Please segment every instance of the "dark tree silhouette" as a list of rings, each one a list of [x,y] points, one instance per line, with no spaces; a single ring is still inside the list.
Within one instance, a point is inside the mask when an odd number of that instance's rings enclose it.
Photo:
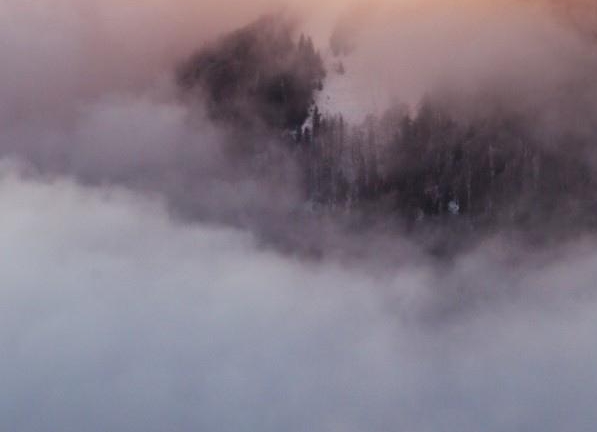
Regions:
[[[228,122],[236,126],[247,128],[261,127],[297,130],[304,123],[313,102],[314,92],[321,87],[325,72],[321,57],[315,50],[311,39],[302,35],[296,44],[293,39],[293,29],[290,23],[276,16],[267,16],[250,25],[224,37],[212,44],[205,47],[183,64],[178,71],[178,81],[183,88],[198,91],[205,100],[210,115],[215,119]]]

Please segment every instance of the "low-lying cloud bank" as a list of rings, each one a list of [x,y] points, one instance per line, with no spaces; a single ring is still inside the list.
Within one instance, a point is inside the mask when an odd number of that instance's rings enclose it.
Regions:
[[[375,431],[398,430],[421,431],[591,431],[596,421],[597,378],[594,369],[597,302],[592,294],[597,257],[593,250],[578,250],[554,257],[545,256],[511,261],[505,245],[474,252],[446,272],[428,265],[405,265],[382,275],[328,261],[310,264],[258,249],[252,236],[240,231],[209,225],[180,226],[171,222],[159,200],[137,197],[123,190],[104,188],[86,189],[60,177],[50,183],[23,179],[14,168],[4,168],[0,177],[0,238],[2,243],[0,307],[1,430],[127,431],[200,430],[245,431]],[[452,285],[471,303],[466,310],[450,311],[450,298],[440,295]]]
[[[211,120],[200,103],[189,103],[174,82],[176,66],[216,35],[249,23],[263,12],[289,5],[283,1],[146,1],[53,0],[32,2],[6,0],[0,7],[0,166],[0,386],[0,430],[15,431],[304,431],[326,432],[395,431],[592,431],[596,423],[597,377],[595,370],[597,318],[595,239],[591,227],[579,226],[572,240],[552,239],[554,231],[542,230],[538,242],[518,242],[498,229],[481,233],[474,247],[434,258],[425,244],[428,236],[406,237],[387,219],[371,220],[372,230],[363,229],[336,207],[336,219],[306,203],[300,187],[300,159],[289,157],[276,134],[250,135]],[[348,74],[324,85],[339,85],[343,96],[361,118],[395,98],[415,106],[430,92],[448,105],[466,133],[467,118],[498,107],[532,117],[532,147],[523,147],[523,175],[561,185],[578,174],[585,193],[597,177],[592,146],[597,115],[595,42],[574,2],[555,2],[573,15],[545,8],[548,2],[429,2],[379,2],[350,27],[356,38],[353,53],[344,59]],[[325,46],[337,17],[351,2],[292,2],[305,13],[302,24],[330,62]],[[425,134],[425,128],[446,120],[432,110],[427,118],[401,128],[377,130],[361,142],[391,142],[389,131],[408,131],[426,146],[439,144],[446,134]],[[445,211],[446,218],[428,228],[457,235],[441,237],[443,251],[452,251],[451,239],[472,227]],[[582,170],[536,172],[543,153],[526,150],[544,150],[557,169],[561,154],[581,163]],[[528,136],[489,125],[490,143]],[[574,200],[572,211],[594,215],[591,200]],[[433,175],[416,180],[426,195],[435,196]],[[507,171],[506,164],[495,164],[491,145],[485,171]],[[430,150],[431,163],[421,170],[450,165]],[[461,150],[449,148],[445,160],[464,160]],[[449,197],[448,209],[457,214],[459,204]],[[331,103],[329,108],[344,111],[347,105]],[[296,251],[312,251],[310,261]],[[545,202],[558,195],[543,192]]]

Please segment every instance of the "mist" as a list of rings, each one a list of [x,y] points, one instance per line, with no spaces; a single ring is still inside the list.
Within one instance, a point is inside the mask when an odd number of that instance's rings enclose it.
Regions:
[[[595,37],[584,38],[587,29],[593,28],[594,11],[585,12],[583,23],[570,23],[568,11],[577,11],[582,2],[507,1],[503,2],[431,1],[419,2],[379,2],[376,7],[356,6],[337,20],[334,36],[348,40],[352,52],[344,60],[348,69],[353,71],[340,86],[340,91],[355,92],[365,108],[356,102],[349,113],[358,120],[373,112],[381,113],[395,100],[415,106],[428,94],[449,90],[471,104],[470,99],[483,96],[485,104],[496,98],[501,104],[520,105],[519,109],[536,109],[540,105],[562,97],[561,88],[571,89],[575,84],[593,93],[591,77],[595,69]]]
[[[597,377],[594,366],[597,300],[595,296],[597,152],[597,66],[596,11],[590,1],[337,1],[249,0],[192,1],[0,0],[0,256],[0,384],[0,429],[11,431],[164,431],[218,430],[229,431],[590,431],[596,423]]]
[[[509,277],[491,274],[497,263],[479,250],[440,277],[428,265],[409,265],[381,275],[331,262],[310,264],[256,247],[255,238],[243,231],[207,225],[183,226],[171,222],[160,200],[139,197],[121,189],[83,188],[64,178],[50,183],[20,180],[15,168],[3,168],[0,192],[3,220],[0,236],[4,245],[0,267],[3,275],[1,324],[3,393],[0,399],[0,425],[7,430],[195,430],[265,431],[286,430],[348,431],[400,429],[422,431],[454,430],[591,430],[595,422],[594,401],[597,384],[594,369],[595,343],[594,251],[544,258],[540,265],[505,263]],[[475,309],[437,323],[428,312],[440,310],[438,291],[459,279],[479,286],[475,295],[523,286],[520,296],[499,302],[478,298]]]

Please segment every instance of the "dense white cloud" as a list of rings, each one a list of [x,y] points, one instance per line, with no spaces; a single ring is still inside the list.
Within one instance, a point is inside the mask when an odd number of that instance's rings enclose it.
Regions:
[[[567,258],[528,259],[504,266],[504,256],[495,245],[465,257],[446,274],[429,266],[404,266],[382,275],[332,262],[306,263],[257,248],[252,237],[240,231],[210,225],[179,225],[170,221],[158,200],[138,197],[119,189],[84,189],[62,178],[47,182],[21,179],[14,168],[3,168],[0,183],[0,227],[2,287],[0,291],[0,385],[0,430],[122,431],[205,430],[240,431],[481,431],[591,431],[597,419],[593,407],[597,395],[596,356],[597,304],[590,293],[595,278],[595,252],[565,254]],[[479,296],[475,304],[457,313],[429,317],[429,312],[441,310],[439,303],[451,304],[438,288],[464,283]],[[526,289],[507,293],[497,302],[482,298],[518,286]]]

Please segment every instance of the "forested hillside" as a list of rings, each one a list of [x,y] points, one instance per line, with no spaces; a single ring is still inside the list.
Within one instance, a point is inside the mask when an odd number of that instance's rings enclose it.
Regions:
[[[326,72],[322,58],[309,37],[295,35],[290,24],[272,17],[266,17],[205,47],[180,67],[178,75],[181,88],[198,96],[205,104],[211,117],[242,133],[247,138],[234,145],[245,145],[256,130],[271,137],[299,169],[304,208],[310,209],[309,214],[368,215],[399,221],[411,229],[429,221],[462,219],[473,228],[490,228],[498,225],[532,231],[548,225],[553,233],[595,224],[597,212],[597,176],[594,168],[585,156],[594,143],[590,137],[566,133],[547,139],[538,122],[522,110],[490,107],[474,115],[464,116],[441,98],[428,97],[415,109],[397,106],[378,117],[370,116],[361,124],[348,124],[339,113],[321,113],[315,102],[317,93],[325,83]],[[277,167],[260,165],[260,169],[275,171]],[[263,158],[263,146],[253,157]]]

